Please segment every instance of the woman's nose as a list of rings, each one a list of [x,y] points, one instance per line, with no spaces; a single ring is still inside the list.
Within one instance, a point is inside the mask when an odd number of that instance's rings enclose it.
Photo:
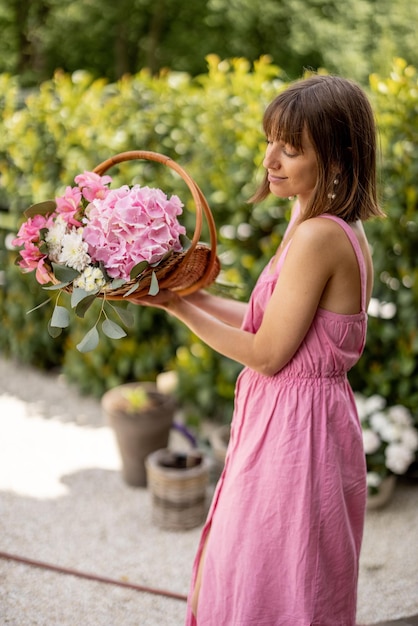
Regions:
[[[280,166],[279,152],[274,146],[269,144],[267,147],[263,161],[263,165],[265,169],[278,169]]]

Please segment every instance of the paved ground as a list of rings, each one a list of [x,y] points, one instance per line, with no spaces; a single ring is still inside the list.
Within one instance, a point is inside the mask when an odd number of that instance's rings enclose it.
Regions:
[[[130,488],[121,479],[119,458],[112,432],[106,425],[98,401],[80,396],[59,377],[45,375],[0,359],[0,554],[0,626],[180,626],[184,622],[185,604],[192,562],[201,528],[185,532],[160,531],[153,523],[150,498],[147,490]],[[384,622],[385,626],[418,626],[418,485],[400,481],[390,506],[380,511],[371,511],[367,514],[359,587],[358,623],[370,625]],[[32,560],[106,579],[102,581],[79,577],[5,558],[4,554]]]

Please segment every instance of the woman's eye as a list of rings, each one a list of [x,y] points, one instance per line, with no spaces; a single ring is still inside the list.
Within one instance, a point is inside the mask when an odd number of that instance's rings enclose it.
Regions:
[[[283,153],[288,157],[292,158],[298,156],[298,153],[294,151],[293,152],[291,148],[288,148],[284,147],[283,149]]]
[[[276,140],[266,137],[265,141],[268,146],[270,146],[276,143],[281,150],[282,150],[283,154],[289,158],[293,158],[298,156],[299,152],[298,152],[290,145],[286,145],[282,144]]]

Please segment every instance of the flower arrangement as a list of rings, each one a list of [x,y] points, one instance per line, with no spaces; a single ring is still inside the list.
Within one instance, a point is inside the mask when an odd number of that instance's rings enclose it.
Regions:
[[[415,454],[418,449],[418,432],[414,425],[410,411],[402,405],[387,407],[385,399],[378,395],[373,395],[367,398],[360,394],[354,394],[362,428],[364,450],[366,455],[367,471],[367,481],[369,494],[377,493],[382,480],[391,474],[400,475],[405,473],[415,459]]]
[[[168,198],[162,190],[138,185],[110,189],[112,178],[92,172],[85,172],[75,177],[75,186],[67,186],[64,195],[32,207],[25,212],[26,221],[22,224],[12,245],[22,247],[18,263],[24,272],[35,272],[36,280],[48,290],[58,290],[53,313],[48,327],[51,336],[56,337],[70,324],[68,309],[58,304],[62,291],[71,292],[71,306],[81,318],[99,294],[103,298],[100,314],[95,324],[77,346],[78,351],[86,352],[95,348],[99,340],[97,325],[103,316],[102,330],[109,338],[117,339],[126,335],[124,329],[108,317],[105,306],[111,306],[125,326],[129,326],[131,319],[128,311],[111,303],[113,293],[125,286],[124,298],[137,291],[146,270],[151,270],[150,295],[156,295],[159,290],[156,268],[172,254],[183,250],[185,229],[178,221],[183,205],[178,197],[174,195]]]

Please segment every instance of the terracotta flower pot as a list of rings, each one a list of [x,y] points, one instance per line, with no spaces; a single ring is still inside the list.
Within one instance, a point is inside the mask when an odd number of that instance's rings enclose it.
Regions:
[[[167,447],[176,407],[174,396],[167,394],[160,393],[154,383],[128,383],[116,387],[105,393],[102,398],[102,408],[110,426],[113,428],[119,449],[122,462],[122,474],[125,481],[128,485],[138,487],[145,487],[147,483],[145,460],[148,455],[156,450]],[[146,392],[149,402],[143,406],[137,390]]]

